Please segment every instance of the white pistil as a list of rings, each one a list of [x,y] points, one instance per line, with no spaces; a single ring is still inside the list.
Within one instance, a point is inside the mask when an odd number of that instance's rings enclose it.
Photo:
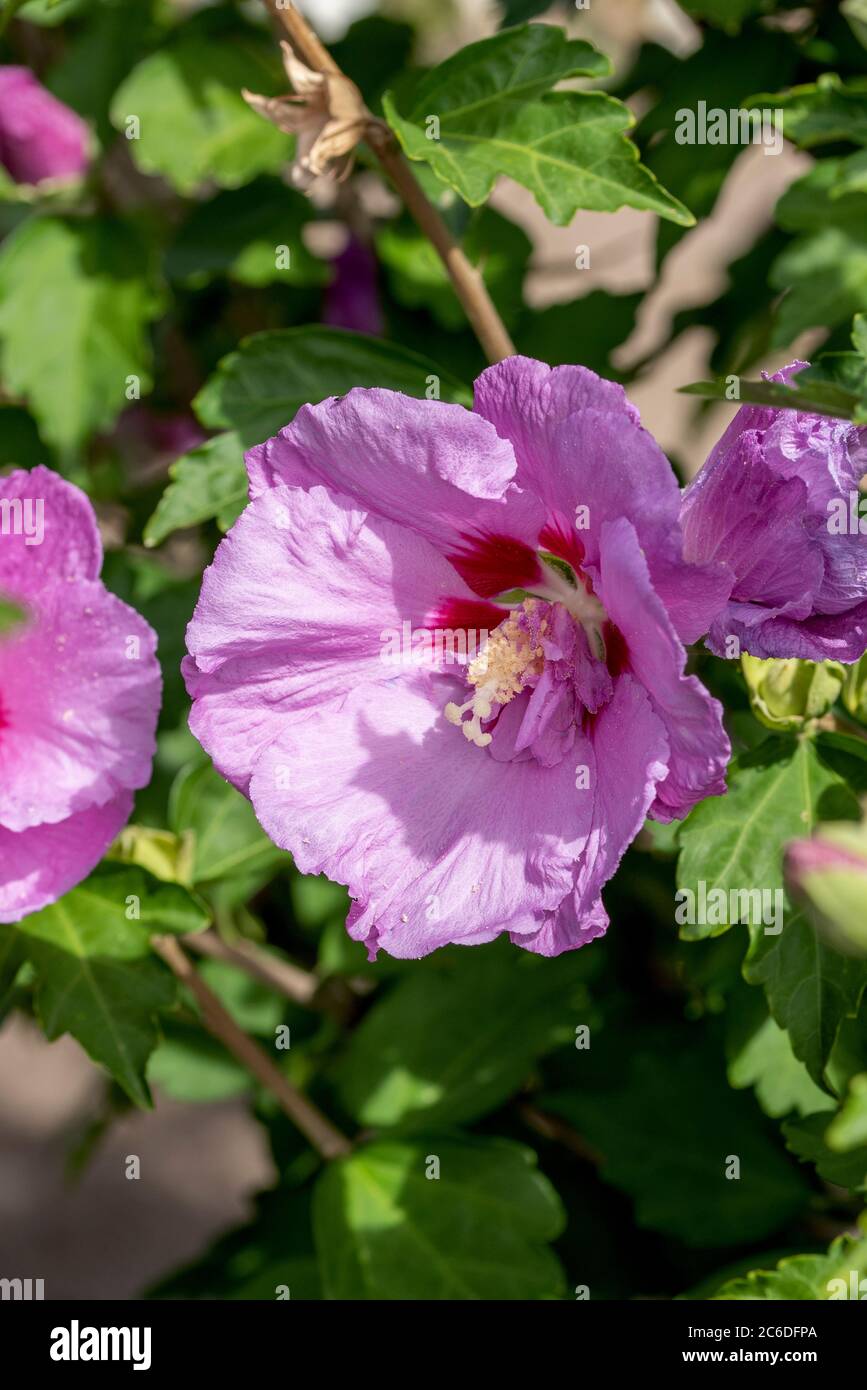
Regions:
[[[602,628],[608,616],[603,606],[596,596],[587,592],[580,580],[574,588],[554,566],[546,564],[547,580],[543,585],[534,585],[534,593],[552,603],[558,603],[565,607],[585,632],[592,655],[604,663],[606,656],[605,644]]]
[[[493,737],[482,729],[482,722],[491,718],[494,705],[506,705],[523,687],[525,674],[540,674],[544,661],[542,645],[531,645],[529,634],[519,625],[520,609],[514,614],[509,616],[491,635],[481,652],[470,664],[467,671],[467,679],[476,689],[469,699],[460,705],[449,701],[444,710],[445,717],[454,724],[461,727],[465,737],[477,747],[486,747]],[[529,615],[537,605],[537,599],[531,598],[524,601],[523,610]],[[544,619],[539,629],[544,633],[548,622]],[[463,717],[468,712],[471,717],[465,721]]]
[[[481,721],[490,717],[492,710],[492,704],[484,687],[460,706],[451,701],[445,706],[444,713],[449,722],[461,727],[465,738],[479,747],[486,747],[492,740],[492,735],[482,730]],[[473,717],[463,722],[463,715],[469,711]]]

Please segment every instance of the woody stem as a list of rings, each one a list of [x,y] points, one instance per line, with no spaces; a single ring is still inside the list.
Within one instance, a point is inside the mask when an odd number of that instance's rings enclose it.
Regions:
[[[229,944],[212,930],[183,937],[185,948],[201,955],[226,962],[285,995],[294,1002],[309,1007],[319,987],[319,982],[315,976],[291,963],[269,953],[242,938],[236,944]]]
[[[151,939],[152,946],[182,983],[191,991],[200,1007],[204,1025],[264,1087],[274,1095],[284,1112],[321,1156],[328,1161],[346,1154],[351,1150],[350,1142],[319,1109],[289,1082],[260,1046],[244,1033],[197,971],[176,938],[169,936],[156,936]]]
[[[386,124],[368,113],[367,141],[385,173],[389,177],[420,229],[437,251],[472,327],[488,360],[493,363],[515,354],[515,348],[491,299],[481,275],[454,240],[439,212],[426,196]],[[271,14],[284,28],[294,51],[306,66],[323,73],[340,73],[340,69],[303,17],[289,0],[263,0]]]

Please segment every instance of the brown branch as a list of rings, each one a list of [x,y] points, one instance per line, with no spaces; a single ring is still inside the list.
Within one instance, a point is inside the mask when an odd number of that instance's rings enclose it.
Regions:
[[[151,939],[153,947],[181,982],[192,992],[200,1006],[205,1026],[260,1083],[274,1095],[284,1112],[326,1161],[345,1155],[351,1151],[350,1141],[300,1092],[287,1080],[261,1047],[244,1033],[195,969],[176,938],[168,936],[156,936]]]
[[[306,66],[316,71],[336,73],[340,72],[338,65],[304,18],[289,0],[263,0],[266,6],[276,21],[285,29],[290,42],[297,55]]]
[[[346,979],[331,977],[321,980],[314,974],[270,954],[253,943],[242,939],[230,945],[212,931],[186,935],[183,939],[184,946],[206,957],[223,960],[304,1007],[320,1011],[330,1017],[342,1027],[348,1026],[358,1011],[359,997],[369,992],[373,985],[372,981],[364,977]]]
[[[577,1157],[598,1167],[602,1160],[601,1156],[576,1130],[560,1117],[542,1110],[527,1101],[518,1105],[518,1113],[525,1123],[539,1135],[566,1148]]]
[[[254,977],[267,986],[278,991],[302,1006],[309,1006],[320,985],[319,980],[312,974],[261,949],[247,941],[241,940],[234,944],[227,943],[213,931],[186,935],[182,941],[185,947],[207,957],[224,961]]]
[[[417,224],[439,255],[470,323],[489,361],[493,363],[515,354],[515,348],[491,299],[481,275],[454,240],[439,212],[423,191],[388,126],[368,112],[367,140],[384,171],[391,180]],[[339,73],[340,69],[303,17],[288,0],[263,0],[274,19],[282,25],[295,52],[305,65],[319,72]]]

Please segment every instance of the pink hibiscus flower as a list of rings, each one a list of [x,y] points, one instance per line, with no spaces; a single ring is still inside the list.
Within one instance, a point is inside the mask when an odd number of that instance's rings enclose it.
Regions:
[[[89,130],[82,118],[44,88],[28,68],[20,66],[1,66],[0,71],[0,163],[16,183],[37,184],[47,180],[74,178],[85,172],[88,160]]]
[[[217,551],[189,629],[185,674],[194,703],[190,726],[224,776],[248,795],[265,830],[308,873],[321,873],[348,886],[353,902],[347,926],[351,936],[399,957],[419,957],[446,943],[480,944],[507,930],[518,945],[551,956],[602,934],[608,922],[599,894],[648,813],[664,821],[683,816],[701,798],[722,792],[729,749],[717,703],[685,669],[682,642],[697,640],[728,596],[731,579],[717,566],[688,566],[682,559],[677,479],[620,388],[583,369],[512,358],[486,371],[476,384],[475,409],[363,388],[303,409],[280,434],[247,454],[251,502]],[[447,643],[415,639],[490,632],[464,659],[450,660]],[[393,635],[412,633],[410,659],[393,661]]]
[[[130,816],[134,790],[149,781],[161,688],[155,634],[138,614],[107,591],[99,578],[102,554],[94,512],[85,494],[44,467],[0,477],[0,593],[24,610],[24,623],[0,636],[0,922],[13,922],[53,901],[88,875]]]
[[[867,471],[867,428],[845,421],[798,411],[746,405],[739,410],[682,498],[681,521],[687,557],[696,561],[721,560],[733,578],[731,596],[710,627],[707,644],[716,655],[729,657],[739,649],[761,658],[857,661],[867,648],[867,550],[860,524],[835,526],[833,516],[857,511],[860,481]],[[798,361],[768,379],[787,383],[807,364]]]

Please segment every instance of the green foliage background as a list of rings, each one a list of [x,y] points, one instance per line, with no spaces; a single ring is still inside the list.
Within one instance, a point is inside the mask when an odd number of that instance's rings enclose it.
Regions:
[[[794,901],[779,937],[734,924],[675,931],[676,886],[783,888],[783,847],[821,821],[856,819],[867,784],[862,708],[850,704],[850,732],[769,732],[752,714],[740,670],[696,650],[694,668],[725,704],[736,753],[727,797],[702,804],[681,827],[647,827],[605,895],[613,924],[606,939],[556,961],[530,957],[503,942],[412,962],[369,961],[345,933],[346,893],[323,880],[303,879],[261,833],[249,804],[215,774],[186,729],[187,704],[178,668],[203,566],[245,502],[244,450],[285,426],[302,403],[369,384],[422,396],[433,373],[445,399],[466,403],[483,359],[442,268],[410,218],[399,210],[370,222],[386,328],[381,341],[321,325],[322,301],[334,267],[311,249],[314,223],[356,217],[352,181],[325,211],[286,184],[292,142],[245,106],[239,88],[274,94],[286,86],[264,11],[227,2],[183,13],[165,0],[28,0],[3,36],[3,62],[26,63],[93,128],[93,164],[79,187],[0,191],[0,467],[48,464],[87,489],[111,527],[105,580],[158,629],[166,687],[155,773],[110,860],[57,904],[0,931],[0,1019],[15,1008],[33,1015],[50,1040],[69,1031],[108,1077],[104,1122],[160,1092],[195,1106],[244,1095],[271,1143],[279,1183],[260,1198],[253,1220],[153,1292],[161,1297],[427,1299],[627,1298],[632,1296],[826,1299],[830,1279],[867,1273],[867,1236],[858,1224],[867,1185],[867,960],[838,950]],[[483,275],[519,350],[617,375],[610,356],[631,333],[643,296],[600,292],[531,313],[520,294],[531,250],[526,234],[486,202],[501,174],[525,184],[553,223],[568,224],[578,209],[639,208],[656,221],[658,271],[690,226],[712,214],[740,149],[676,143],[678,107],[779,107],[786,137],[811,157],[749,249],[726,267],[723,293],[674,317],[668,343],[698,324],[713,334],[705,397],[724,393],[723,377],[752,373],[807,329],[823,329],[823,354],[797,385],[798,404],[864,422],[867,414],[867,210],[867,16],[862,5],[682,0],[697,33],[688,57],[644,43],[629,70],[612,73],[571,7],[504,0],[500,33],[424,69],[425,7],[358,20],[332,51],[393,129],[428,192]],[[349,1156],[325,1167],[238,1063],[202,1028],[197,1006],[150,948],[152,933],[194,933],[209,925],[231,944],[246,941],[312,976],[311,997],[293,1002],[223,961],[205,960],[200,972],[239,1024],[268,1048],[282,1025],[292,1034],[277,1063],[356,1144]],[[166,469],[141,414],[126,415],[132,377],[153,420],[196,419],[205,440]],[[791,402],[791,390],[743,380],[743,399]],[[131,893],[142,899],[142,920],[129,923],[122,908]],[[379,177],[363,149],[354,179]],[[425,138],[428,113],[440,114],[441,140]],[[16,616],[0,605],[0,630]]]

